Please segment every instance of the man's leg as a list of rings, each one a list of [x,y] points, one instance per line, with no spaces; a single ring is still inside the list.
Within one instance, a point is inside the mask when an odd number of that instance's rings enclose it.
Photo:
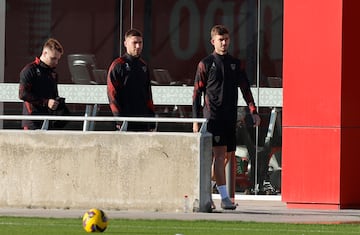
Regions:
[[[219,191],[222,200],[221,201],[221,207],[224,209],[236,209],[236,207],[232,202],[229,197],[229,195],[226,186],[225,165],[226,150],[226,146],[215,146],[214,148],[213,146],[214,164],[214,172],[218,191]]]
[[[214,164],[214,173],[217,185],[224,185],[226,184],[225,173],[225,162],[226,146],[215,146],[214,148],[213,146]]]

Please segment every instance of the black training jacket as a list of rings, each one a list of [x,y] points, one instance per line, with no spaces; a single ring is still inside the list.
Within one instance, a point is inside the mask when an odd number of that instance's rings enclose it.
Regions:
[[[241,67],[241,61],[227,54],[225,55],[219,55],[214,52],[199,62],[195,77],[193,97],[193,117],[195,118],[202,117],[201,111],[203,110],[204,117],[208,119],[219,120],[224,120],[235,121],[237,117],[238,86],[240,87],[243,97],[249,108],[251,113],[256,113],[256,109],[253,97],[251,92],[249,83],[245,72]],[[201,106],[201,98],[204,93],[204,107]]]
[[[48,115],[48,99],[56,99],[58,96],[58,89],[57,84],[58,80],[58,76],[54,68],[51,68],[44,63],[37,57],[33,62],[28,64],[24,67],[20,73],[19,95],[19,99],[24,100],[23,111],[23,115]],[[23,127],[27,127],[30,129],[37,129],[41,127],[41,121],[28,121],[24,120],[22,123]]]

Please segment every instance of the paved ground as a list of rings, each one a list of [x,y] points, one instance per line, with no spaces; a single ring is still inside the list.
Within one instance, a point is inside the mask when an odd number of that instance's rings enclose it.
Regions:
[[[190,213],[176,212],[172,213],[154,212],[130,211],[105,211],[110,218],[149,219],[166,219],[189,220],[215,220],[246,221],[269,222],[300,223],[360,223],[360,210],[322,210],[288,209],[285,203],[281,202],[279,197],[269,197],[268,195],[266,199],[261,198],[254,199],[250,198],[236,198],[236,201],[239,205],[237,209],[233,211],[226,211],[219,209],[216,210],[212,213]],[[72,209],[68,210],[58,209],[31,209],[9,208],[0,208],[0,216],[20,216],[43,217],[74,218],[81,218],[85,210],[78,210]],[[215,198],[216,208],[220,208],[219,200]]]

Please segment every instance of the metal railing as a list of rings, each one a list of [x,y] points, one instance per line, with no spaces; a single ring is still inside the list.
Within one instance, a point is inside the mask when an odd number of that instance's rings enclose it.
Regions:
[[[89,131],[88,124],[90,122],[122,122],[122,127],[121,125],[120,131],[126,131],[128,122],[153,122],[157,123],[161,122],[178,123],[190,123],[197,122],[203,124],[199,132],[204,134],[207,130],[206,129],[207,120],[204,118],[176,118],[154,117],[120,117],[98,116],[63,116],[41,115],[0,115],[0,120],[24,120],[43,121],[41,130],[47,130],[49,126],[49,121],[79,121],[83,122],[83,131]]]
[[[1,115],[0,120],[44,120],[42,129],[47,129],[50,120],[75,121],[83,121],[83,131],[93,130],[94,126],[94,122],[115,121],[120,121],[124,122],[121,128],[125,129],[128,121],[173,122],[189,122],[187,123],[195,122],[204,123],[206,119],[180,118],[137,118],[113,117],[101,117],[97,116],[98,105],[104,104],[108,105],[108,99],[106,93],[106,85],[90,85],[68,84],[59,84],[59,95],[66,98],[66,103],[82,104],[86,105],[84,116],[37,116],[11,115]],[[153,93],[154,105],[192,106],[192,100],[193,86],[152,86]],[[258,97],[258,107],[282,107],[282,88],[251,88],[253,93],[254,97]],[[18,96],[19,83],[0,83],[0,103],[13,102],[23,102]],[[238,106],[246,106],[242,96],[239,95]],[[0,107],[0,114],[4,111]]]

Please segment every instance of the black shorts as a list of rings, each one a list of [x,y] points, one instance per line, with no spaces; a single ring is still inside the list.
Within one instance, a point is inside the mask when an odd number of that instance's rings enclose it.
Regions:
[[[207,124],[207,131],[212,134],[213,147],[214,146],[227,146],[227,152],[235,151],[236,149],[236,121],[214,120],[210,119]]]

